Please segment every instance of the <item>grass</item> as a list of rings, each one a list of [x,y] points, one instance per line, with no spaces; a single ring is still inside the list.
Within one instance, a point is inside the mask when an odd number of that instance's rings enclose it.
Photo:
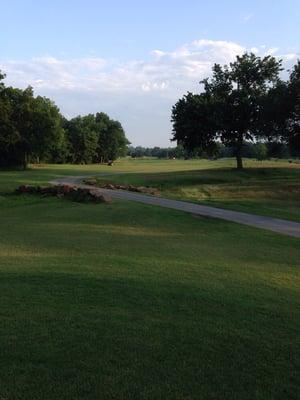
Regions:
[[[300,298],[299,293],[300,276],[299,271],[300,248],[298,239],[219,220],[200,218],[176,211],[134,203],[116,201],[110,205],[78,204],[59,199],[5,194],[21,182],[45,182],[54,175],[104,171],[104,167],[46,167],[30,171],[0,173],[2,196],[0,203],[0,338],[0,399],[11,400],[118,399],[223,399],[275,400],[299,398],[300,388],[297,372],[299,365]]]
[[[243,172],[232,169],[233,160],[221,160],[219,161],[198,161],[198,169],[182,170],[180,164],[177,164],[178,171],[150,172],[143,172],[97,177],[100,185],[105,182],[112,182],[139,185],[146,185],[159,188],[163,196],[205,204],[212,206],[291,220],[300,221],[300,163],[292,163],[271,161],[257,162],[248,159],[245,164],[246,168]]]
[[[0,171],[0,193],[13,190],[17,186],[23,184],[45,184],[53,179],[65,176],[76,176],[97,174],[134,173],[138,172],[142,173],[157,172],[187,171],[214,166],[216,168],[220,168],[220,162],[214,162],[206,160],[199,161],[197,160],[187,160],[189,161],[177,160],[175,162],[168,160],[147,159],[137,160],[128,158],[119,160],[111,167],[104,165],[95,164],[89,165],[76,165],[64,164],[50,165],[46,164],[32,165],[25,171]],[[226,165],[230,164],[234,165],[234,160],[226,161]]]

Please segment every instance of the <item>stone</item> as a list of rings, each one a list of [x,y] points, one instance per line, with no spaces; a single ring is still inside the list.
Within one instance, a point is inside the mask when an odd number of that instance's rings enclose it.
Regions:
[[[91,179],[88,179],[84,180],[85,183],[89,185],[93,185],[91,186],[96,185],[97,185],[97,180],[95,179],[89,178]]]

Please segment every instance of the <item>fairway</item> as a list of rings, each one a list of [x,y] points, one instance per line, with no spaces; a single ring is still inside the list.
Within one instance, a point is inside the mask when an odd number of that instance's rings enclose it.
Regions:
[[[151,186],[159,189],[163,196],[180,200],[185,200],[202,204],[244,212],[296,221],[300,221],[300,163],[296,159],[292,162],[285,160],[263,161],[245,160],[245,170],[238,172],[235,168],[235,159],[205,160],[177,160],[133,159],[127,158],[119,160],[111,167],[104,165],[44,165],[34,166],[26,172],[13,171],[1,172],[0,177],[0,192],[13,190],[17,185],[26,184],[46,184],[52,180],[66,176],[93,176],[97,177],[99,185],[109,182],[116,183]]]
[[[161,173],[164,167],[170,172],[196,170],[219,168],[218,162],[150,161],[124,160],[112,166],[43,166],[24,172],[0,172],[0,267],[1,327],[0,398],[5,400],[120,399],[298,399],[300,392],[296,371],[299,366],[299,347],[300,313],[299,278],[300,240],[232,223],[188,215],[177,211],[123,201],[114,201],[111,205],[80,204],[58,199],[11,195],[13,188],[22,183],[44,183],[57,176],[123,172],[149,174]],[[294,169],[285,163],[286,170]],[[124,174],[123,179],[134,175]]]
[[[116,165],[112,172],[117,171],[114,175],[101,176],[97,178],[99,186],[104,183],[116,183],[155,187],[160,190],[162,196],[180,200],[184,200],[211,206],[278,218],[300,221],[300,163],[296,161],[291,162],[285,161],[268,161],[260,162],[252,160],[245,160],[245,170],[239,171],[234,169],[234,159],[224,159],[215,161],[205,160],[195,160],[191,161],[175,160],[164,161],[150,160],[129,160],[123,164],[123,171],[128,173],[117,174],[122,163]]]

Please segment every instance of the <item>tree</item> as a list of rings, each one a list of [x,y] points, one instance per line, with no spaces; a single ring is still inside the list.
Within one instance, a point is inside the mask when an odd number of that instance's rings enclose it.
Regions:
[[[287,119],[287,127],[288,141],[290,149],[291,154],[295,156],[300,157],[300,61],[298,61],[291,73],[290,78],[288,84],[289,102],[290,106],[290,112]]]
[[[263,110],[260,123],[266,134],[272,136],[272,141],[288,145],[291,155],[300,157],[300,62],[299,60],[290,73],[289,79],[286,81],[279,80],[276,85],[270,89],[264,99],[262,108]]]
[[[176,140],[178,144],[182,144],[189,154],[195,149],[198,148],[203,150],[207,150],[214,147],[214,140],[217,127],[214,115],[214,106],[213,99],[205,93],[199,94],[192,94],[190,92],[178,101],[172,110],[173,136],[173,141]]]
[[[200,94],[189,93],[176,103],[172,111],[173,139],[182,144],[187,148],[199,147],[203,150],[210,152],[214,151],[216,142],[220,141],[227,146],[233,146],[237,162],[237,168],[243,168],[242,155],[244,140],[261,139],[265,134],[262,129],[261,118],[263,100],[271,89],[278,83],[281,66],[281,62],[270,56],[261,58],[251,53],[246,53],[242,56],[237,56],[236,61],[227,66],[214,65],[212,79],[206,79],[201,82],[204,86],[204,92]]]
[[[65,122],[65,127],[70,145],[70,160],[72,163],[83,164],[92,163],[95,158],[97,154],[98,139],[98,135],[96,131],[94,117],[93,115],[89,115],[84,117],[78,116],[70,120]]]
[[[11,87],[5,87],[4,82],[5,75],[0,70],[0,166],[13,166],[21,165],[25,168],[28,162],[44,160],[52,162],[68,162],[83,163],[102,162],[115,159],[126,154],[129,142],[126,137],[120,122],[111,119],[104,113],[91,114],[84,116],[79,116],[68,121],[61,115],[56,105],[49,98],[34,95],[33,89],[29,87],[24,90]]]
[[[86,116],[79,116],[74,118],[69,121],[65,121],[64,125],[70,145],[70,152],[71,162],[78,163],[107,162],[110,160],[114,160],[119,157],[126,155],[127,149],[129,142],[126,137],[120,122],[112,120],[104,113],[97,113],[96,115],[90,114]]]
[[[13,108],[11,103],[8,98],[4,83],[2,82],[5,77],[6,76],[0,72],[0,166],[8,166],[15,163],[14,159],[15,155],[11,153],[11,151],[19,140],[20,139],[20,135],[15,126],[12,118]]]
[[[111,159],[113,161],[119,157],[125,156],[127,151],[127,147],[130,143],[126,137],[122,126],[119,121],[112,120],[104,113],[97,113],[95,118],[99,131],[99,139],[97,153],[98,162],[107,162]]]
[[[267,159],[268,155],[268,151],[267,147],[265,143],[255,143],[253,146],[253,154],[255,158],[259,161],[261,161]]]
[[[64,134],[61,125],[61,117],[58,109],[52,101],[43,97],[34,97],[33,90],[29,87],[23,90],[10,87],[6,87],[1,82],[0,91],[0,140],[1,166],[23,165],[24,169],[31,160],[38,160],[49,152],[53,145]],[[1,73],[0,78],[3,79],[4,75]]]

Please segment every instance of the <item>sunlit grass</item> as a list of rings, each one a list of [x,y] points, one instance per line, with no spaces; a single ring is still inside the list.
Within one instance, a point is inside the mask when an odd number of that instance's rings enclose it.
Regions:
[[[297,343],[300,327],[299,268],[300,248],[298,239],[219,220],[197,217],[172,210],[130,202],[115,201],[111,204],[80,204],[60,199],[8,194],[20,183],[44,183],[58,176],[93,174],[107,171],[132,172],[113,178],[139,182],[142,176],[161,185],[163,191],[192,190],[208,185],[213,194],[232,175],[232,188],[243,179],[229,169],[223,171],[217,161],[192,161],[184,172],[184,162],[124,160],[111,168],[104,166],[43,166],[24,172],[0,172],[1,191],[0,204],[0,399],[10,400],[129,399],[145,400],[160,399],[246,400],[259,399],[277,400],[298,398],[300,388],[296,373],[299,362]],[[298,179],[287,162],[286,169],[279,173],[270,169],[269,179],[277,183],[283,181],[282,174],[290,186]],[[250,185],[251,189],[257,185],[257,175]]]

